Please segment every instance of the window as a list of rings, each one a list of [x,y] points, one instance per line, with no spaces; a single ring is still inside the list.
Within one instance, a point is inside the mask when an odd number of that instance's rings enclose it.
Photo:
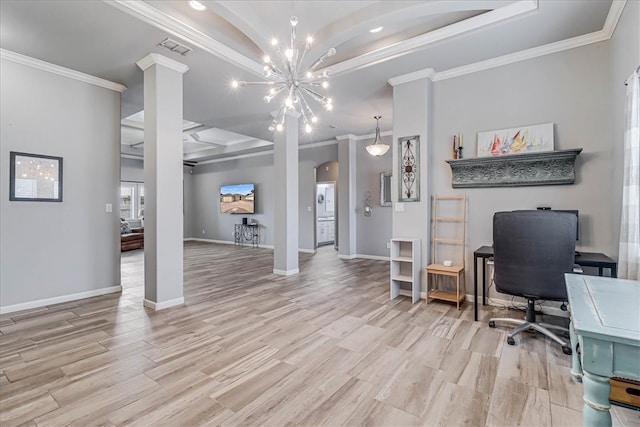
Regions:
[[[128,220],[133,219],[142,219],[144,215],[144,183],[128,182],[121,182],[120,201],[120,217]]]

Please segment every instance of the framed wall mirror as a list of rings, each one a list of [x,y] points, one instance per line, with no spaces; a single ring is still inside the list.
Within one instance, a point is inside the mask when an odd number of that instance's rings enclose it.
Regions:
[[[39,201],[62,202],[62,167],[63,161],[62,157],[15,152],[10,152],[10,201]]]
[[[380,205],[384,207],[388,207],[392,205],[391,194],[391,179],[392,175],[391,172],[381,172],[380,175]]]

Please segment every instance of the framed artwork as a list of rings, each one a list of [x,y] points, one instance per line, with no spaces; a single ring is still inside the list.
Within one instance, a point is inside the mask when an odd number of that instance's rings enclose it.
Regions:
[[[482,132],[478,132],[477,153],[477,157],[485,157],[548,151],[554,151],[554,144],[553,123],[532,125],[513,128]]]
[[[63,188],[63,161],[62,157],[58,157],[16,152],[10,152],[10,201],[37,201],[62,202]]]
[[[411,202],[420,200],[419,175],[419,135],[414,136],[404,137],[398,139],[399,155],[399,172],[400,176],[399,183],[399,202]]]

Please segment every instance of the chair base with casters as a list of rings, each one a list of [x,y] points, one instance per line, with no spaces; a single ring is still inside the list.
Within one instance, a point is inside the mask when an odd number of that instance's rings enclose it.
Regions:
[[[489,326],[494,329],[495,325],[495,322],[508,323],[506,324],[516,325],[516,327],[507,333],[507,342],[510,346],[515,344],[514,336],[524,331],[534,330],[550,338],[562,346],[563,354],[572,355],[572,350],[569,344],[560,338],[554,333],[550,329],[562,332],[568,334],[569,330],[560,326],[543,323],[539,323],[535,321],[535,314],[534,299],[528,299],[527,306],[526,317],[522,320],[510,318],[491,318],[489,321]]]

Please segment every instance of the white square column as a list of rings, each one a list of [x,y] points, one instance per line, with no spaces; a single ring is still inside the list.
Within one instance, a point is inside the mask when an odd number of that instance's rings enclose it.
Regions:
[[[144,149],[145,227],[144,261],[145,269],[145,306],[157,310],[183,303],[183,159],[182,138],[183,118],[183,74],[188,70],[187,66],[166,57],[156,54],[150,54],[136,63],[144,72]]]
[[[298,249],[299,239],[299,214],[298,210],[299,186],[298,163],[299,159],[298,140],[298,116],[286,112],[283,132],[275,132],[274,137],[275,204],[274,233],[274,274],[290,275],[299,273]]]
[[[337,137],[338,141],[338,162],[339,166],[338,177],[338,257],[342,259],[352,259],[356,257],[356,159],[356,148],[357,140],[355,135],[350,134]]]

